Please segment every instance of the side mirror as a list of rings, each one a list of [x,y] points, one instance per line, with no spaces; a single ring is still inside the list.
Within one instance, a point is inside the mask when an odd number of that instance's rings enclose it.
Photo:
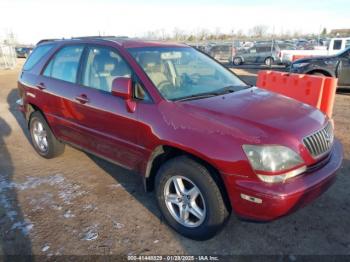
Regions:
[[[132,81],[130,77],[118,77],[114,79],[112,83],[112,95],[123,98],[123,99],[127,100],[132,98]]]
[[[132,79],[129,77],[118,77],[113,80],[112,85],[112,89],[111,91],[112,95],[119,97],[124,99],[126,104],[127,110],[131,113],[135,112],[136,108],[136,103],[132,98]]]

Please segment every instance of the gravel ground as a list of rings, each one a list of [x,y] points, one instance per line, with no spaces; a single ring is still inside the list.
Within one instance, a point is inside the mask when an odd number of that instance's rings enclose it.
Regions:
[[[343,142],[345,158],[336,183],[314,203],[285,218],[269,223],[256,223],[240,221],[233,214],[224,230],[217,236],[209,241],[197,242],[182,237],[173,231],[163,222],[158,210],[152,193],[144,193],[141,180],[137,175],[90,155],[68,147],[63,155],[55,159],[45,160],[37,155],[30,144],[24,120],[16,107],[15,102],[17,98],[16,81],[20,67],[13,70],[0,72],[0,246],[0,254],[44,254],[48,255],[125,254],[260,254],[350,254],[350,207],[348,201],[350,197],[350,118],[350,95],[346,92],[337,94],[334,115],[337,137]],[[257,70],[253,68],[233,69],[249,82],[254,84]]]

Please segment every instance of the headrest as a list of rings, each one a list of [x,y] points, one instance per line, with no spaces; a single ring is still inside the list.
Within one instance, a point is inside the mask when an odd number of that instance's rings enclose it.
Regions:
[[[112,71],[116,68],[117,60],[114,58],[110,56],[108,52],[102,52],[95,55],[93,63],[94,68],[99,71]]]
[[[146,53],[144,53],[140,55],[139,60],[140,63],[143,68],[151,67],[156,65],[160,65],[160,55],[156,53],[150,52]]]

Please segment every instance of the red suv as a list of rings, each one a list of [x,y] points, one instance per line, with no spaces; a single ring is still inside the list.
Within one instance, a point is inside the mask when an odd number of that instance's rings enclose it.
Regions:
[[[137,172],[143,176],[146,191],[154,189],[160,209],[169,225],[181,234],[194,239],[207,239],[213,236],[224,224],[232,210],[240,217],[252,220],[268,221],[283,216],[308,203],[325,191],[334,180],[336,171],[342,163],[342,146],[333,136],[333,123],[319,110],[295,100],[248,85],[241,80],[233,73],[203,53],[183,44],[159,43],[113,37],[88,37],[65,40],[54,40],[42,41],[34,50],[23,67],[18,83],[20,97],[18,103],[27,121],[33,145],[38,154],[46,158],[52,158],[62,153],[65,143]]]

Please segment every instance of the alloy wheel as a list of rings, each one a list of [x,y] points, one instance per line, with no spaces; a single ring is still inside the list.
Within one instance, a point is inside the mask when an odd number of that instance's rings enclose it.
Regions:
[[[171,176],[166,183],[164,189],[164,196],[166,205],[170,213],[175,220],[179,223],[187,227],[196,227],[200,226],[203,222],[206,216],[206,207],[204,199],[202,194],[199,189],[194,182],[189,179],[182,176]]]
[[[45,152],[48,150],[48,145],[47,132],[44,127],[44,126],[40,121],[36,120],[35,120],[33,124],[33,132],[32,130],[34,141],[36,145],[39,149],[40,151]]]

